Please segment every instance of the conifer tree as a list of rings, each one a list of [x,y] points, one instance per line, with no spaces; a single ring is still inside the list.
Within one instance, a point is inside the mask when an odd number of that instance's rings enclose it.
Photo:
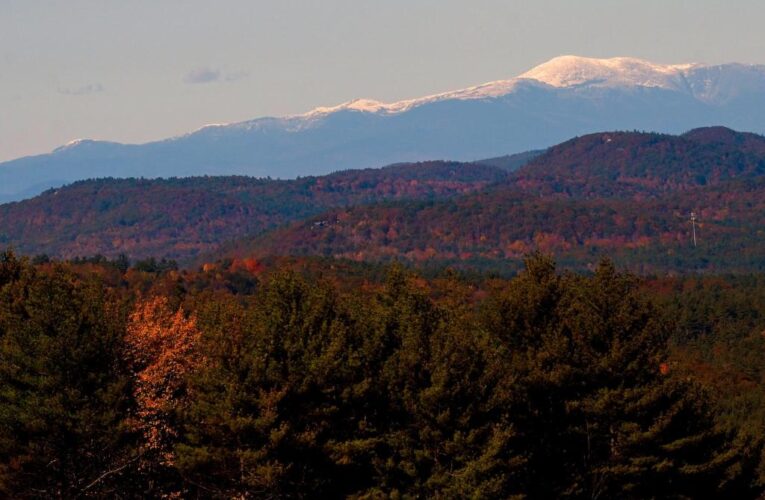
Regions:
[[[508,382],[513,388],[513,397],[508,400],[510,420],[523,435],[527,456],[524,490],[532,497],[588,497],[592,498],[694,496],[713,491],[724,482],[726,468],[734,459],[732,451],[716,428],[704,395],[692,384],[660,372],[670,329],[650,303],[640,298],[634,277],[618,273],[609,261],[602,262],[593,277],[557,275],[552,260],[538,255],[527,260],[527,270],[511,284],[510,289],[487,315],[486,327],[505,343]]]
[[[354,390],[365,390],[349,382],[359,362],[349,344],[348,319],[339,307],[334,293],[325,286],[311,287],[292,273],[275,277],[256,298],[252,307],[245,309],[231,300],[211,304],[199,317],[210,364],[192,380],[193,402],[184,415],[184,434],[177,448],[179,469],[190,482],[224,496],[253,495],[257,496],[336,495],[351,488],[357,478],[347,466],[359,443],[343,446],[347,436],[355,433],[357,423],[349,419],[348,410],[352,405],[343,402],[354,398]]]
[[[11,497],[66,498],[112,490],[132,460],[121,423],[128,402],[126,378],[120,360],[120,344],[125,325],[121,310],[98,283],[82,280],[58,266],[48,273],[37,272],[30,265],[15,263],[6,253],[2,264],[4,285],[0,289],[0,491]],[[9,277],[8,268],[14,268]]]
[[[375,422],[379,435],[379,444],[370,457],[374,472],[374,487],[367,493],[419,497],[509,497],[518,492],[514,474],[524,459],[514,451],[515,430],[510,425],[503,425],[502,404],[499,394],[500,371],[493,361],[497,350],[490,340],[470,319],[469,309],[465,307],[443,308],[433,302],[423,282],[408,274],[398,265],[390,270],[385,289],[376,300],[370,311],[366,336],[375,339],[377,363],[380,367],[374,390],[375,400],[383,403],[379,408],[379,419]]]

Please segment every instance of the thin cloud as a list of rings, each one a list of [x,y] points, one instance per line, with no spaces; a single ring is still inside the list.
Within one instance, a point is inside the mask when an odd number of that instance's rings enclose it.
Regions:
[[[220,71],[207,68],[198,68],[188,72],[184,78],[184,82],[188,84],[201,84],[219,81],[221,77]]]
[[[220,70],[204,67],[194,69],[186,74],[183,79],[184,82],[188,84],[203,84],[217,82],[233,82],[247,77],[248,73],[242,71],[227,73],[221,72]]]
[[[235,72],[226,74],[224,78],[226,82],[231,82],[243,79],[248,77],[249,73],[242,71],[238,71],[240,72]]]
[[[65,87],[63,88],[59,87],[58,90],[59,94],[74,96],[81,96],[90,95],[103,92],[104,88],[102,84],[98,83],[91,83],[78,87]]]

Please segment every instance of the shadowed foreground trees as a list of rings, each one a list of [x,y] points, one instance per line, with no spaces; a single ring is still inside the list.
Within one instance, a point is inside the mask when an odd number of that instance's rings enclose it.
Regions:
[[[523,490],[535,497],[569,496],[594,498],[691,496],[698,497],[713,492],[735,459],[735,452],[725,444],[725,437],[715,430],[704,396],[694,384],[660,373],[670,329],[657,310],[639,294],[634,278],[617,273],[609,262],[602,263],[592,278],[555,274],[553,262],[545,259],[531,259],[526,270],[507,291],[488,304],[483,315],[486,326],[502,343],[513,384],[509,417],[522,432],[527,461]]]
[[[592,278],[556,274],[553,262],[539,256],[527,262],[527,271],[485,302],[477,315],[470,304],[445,308],[432,301],[416,281],[394,268],[386,286],[371,298],[341,300],[328,287],[313,287],[291,274],[276,278],[249,308],[233,303],[210,310],[207,350],[217,352],[216,360],[198,375],[194,388],[197,398],[186,418],[186,433],[179,447],[179,469],[208,491],[229,497],[250,492],[283,496],[314,494],[329,496],[358,495],[588,497],[592,498],[692,496],[731,488],[739,455],[716,428],[703,392],[691,383],[661,372],[670,327],[651,304],[640,296],[633,277],[617,273],[609,263],[603,263]]]
[[[46,263],[35,267],[6,253],[0,262],[0,495],[25,498],[126,497],[257,498],[305,497],[580,498],[684,498],[718,496],[755,497],[756,423],[739,436],[735,425],[720,425],[708,394],[684,371],[669,369],[667,341],[677,329],[634,278],[603,262],[592,277],[558,273],[551,259],[533,255],[517,279],[490,282],[480,293],[454,275],[428,282],[394,266],[385,283],[355,289],[353,294],[322,280],[308,280],[291,271],[275,272],[251,293],[237,293],[209,284],[196,291],[189,287],[200,280],[169,271],[151,289],[133,276],[115,288],[64,264]],[[142,283],[140,292],[130,288],[130,282]]]
[[[129,405],[129,380],[119,353],[125,325],[119,302],[95,280],[81,280],[58,265],[43,273],[5,253],[0,264],[0,407],[0,492],[9,497],[70,498],[93,490],[106,494],[114,488],[112,480],[102,481],[111,469],[122,468],[131,462],[130,449],[121,430],[122,422]]]

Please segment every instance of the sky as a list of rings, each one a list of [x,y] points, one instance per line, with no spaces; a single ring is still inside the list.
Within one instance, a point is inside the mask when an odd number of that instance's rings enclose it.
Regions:
[[[211,123],[228,123],[261,117],[296,114],[362,97],[388,102],[462,88],[492,80],[511,78],[555,56],[570,54],[593,57],[633,56],[661,63],[706,62],[765,63],[765,3],[761,0],[505,0],[209,0],[0,0],[0,161],[47,152],[74,139],[85,138],[140,143],[183,134]]]

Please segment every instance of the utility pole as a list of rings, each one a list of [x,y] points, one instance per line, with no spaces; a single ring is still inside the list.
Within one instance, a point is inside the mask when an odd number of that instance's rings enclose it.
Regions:
[[[693,242],[695,248],[697,245],[696,236],[695,225],[697,220],[697,216],[695,212],[693,210],[690,215],[690,219],[692,224],[692,228]]]

